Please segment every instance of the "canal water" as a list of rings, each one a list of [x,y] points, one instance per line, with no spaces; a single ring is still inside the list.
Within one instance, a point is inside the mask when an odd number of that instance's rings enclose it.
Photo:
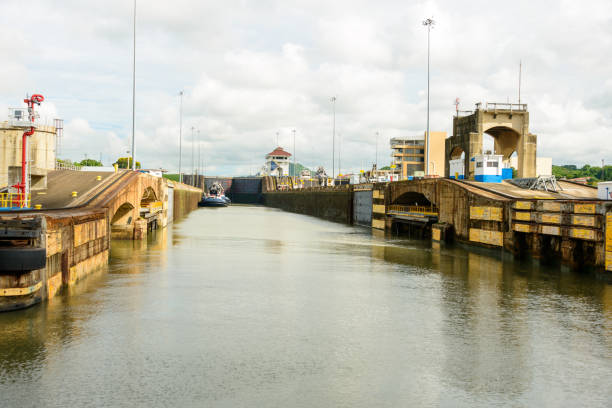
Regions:
[[[612,407],[612,285],[597,276],[501,259],[498,255],[398,238],[385,238],[368,229],[344,225],[263,207],[236,206],[218,209],[201,209],[144,242],[113,242],[110,267],[91,276],[51,302],[18,312],[0,314],[0,407],[207,407],[405,407],[409,406],[486,407],[495,406]]]

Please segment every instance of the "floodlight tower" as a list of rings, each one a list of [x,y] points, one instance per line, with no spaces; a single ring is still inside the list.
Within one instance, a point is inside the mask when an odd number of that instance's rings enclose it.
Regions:
[[[35,129],[35,124],[36,114],[34,108],[35,105],[40,105],[44,100],[44,96],[37,94],[35,94],[30,97],[23,100],[28,106],[28,114],[30,123],[29,130],[24,131],[22,138],[22,156],[21,179],[20,183],[12,186],[12,187],[16,188],[19,194],[19,207],[28,207],[28,198],[30,191],[30,185],[28,177],[29,169],[27,155],[28,136],[34,135]]]
[[[428,37],[427,44],[428,48],[427,75],[427,119],[426,142],[425,175],[429,175],[429,169],[430,131],[430,32],[435,24],[434,18],[426,18],[422,24],[427,27],[428,33]]]

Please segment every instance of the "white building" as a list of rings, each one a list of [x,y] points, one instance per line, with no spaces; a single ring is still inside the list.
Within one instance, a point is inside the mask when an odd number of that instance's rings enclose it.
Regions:
[[[482,155],[476,155],[473,159],[475,163],[474,180],[482,182],[493,182],[498,183],[505,179],[512,178],[512,170],[509,168],[504,168],[502,155],[486,154]]]
[[[598,190],[598,199],[603,200],[612,200],[612,181],[603,181],[605,182],[600,182],[597,184]]]
[[[265,171],[267,175],[274,176],[289,176],[289,159],[291,156],[291,154],[287,152],[281,147],[279,146],[271,152],[266,155]]]
[[[460,179],[458,180],[464,179],[464,158],[459,158],[461,159],[453,159],[449,161],[449,175],[451,179]]]

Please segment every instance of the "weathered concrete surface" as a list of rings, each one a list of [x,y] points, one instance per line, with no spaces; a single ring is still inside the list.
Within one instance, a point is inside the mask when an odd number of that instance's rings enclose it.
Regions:
[[[612,270],[612,204],[595,200],[558,199],[554,200],[538,198],[539,192],[520,193],[522,197],[508,189],[500,191],[486,188],[488,183],[473,183],[437,178],[386,183],[376,183],[367,187],[371,192],[371,225],[374,230],[392,231],[395,222],[389,211],[390,205],[431,206],[438,215],[438,222],[432,232],[432,238],[437,241],[459,240],[470,244],[509,251],[518,256],[529,255],[538,258],[556,258],[567,264],[577,267],[591,266]],[[355,222],[366,215],[359,204],[359,195],[365,193],[358,185],[345,188],[316,188],[265,192],[265,205],[346,223]],[[275,184],[264,179],[264,187],[273,188]]]
[[[449,160],[459,158],[461,153],[465,153],[464,172],[466,178],[474,178],[474,162],[469,160],[476,155],[482,154],[483,138],[484,132],[494,137],[494,145],[495,151],[503,155],[506,161],[516,150],[518,157],[518,177],[536,177],[536,159],[537,136],[529,132],[529,113],[526,109],[526,105],[512,109],[506,104],[499,104],[500,108],[492,103],[492,107],[480,107],[471,115],[460,117],[455,116],[453,120],[453,136],[446,139],[445,177],[449,177]]]
[[[110,241],[107,214],[105,209],[95,210],[73,210],[68,213],[40,214],[23,214],[22,219],[43,218],[43,228],[40,236],[33,245],[46,248],[46,256],[47,260],[45,268],[21,274],[13,274],[3,273],[0,269],[0,289],[15,288],[36,288],[33,292],[27,295],[9,296],[0,296],[0,310],[11,310],[33,304],[45,299],[52,298],[63,285],[72,285],[84,276],[102,266],[107,264]],[[12,219],[12,216],[1,216],[0,225],[4,219]]]
[[[147,231],[147,220],[140,217],[139,211],[144,202],[159,201],[163,203],[162,208],[156,215],[159,225],[165,226],[167,222],[168,180],[137,172],[129,172],[118,178],[104,188],[92,195],[91,199],[80,207],[57,210],[27,211],[4,213],[0,216],[0,228],[4,219],[40,219],[43,226],[35,239],[25,240],[12,237],[0,237],[0,245],[14,247],[17,251],[21,245],[46,249],[46,266],[41,269],[17,273],[5,271],[0,264],[0,310],[12,310],[25,307],[53,297],[63,287],[69,286],[108,263],[108,256],[112,237],[118,233],[120,237],[134,239],[134,225],[138,225],[136,239],[145,239]],[[197,207],[202,191],[193,187],[174,182],[174,218],[179,218]]]
[[[174,187],[174,199],[173,220],[177,220],[185,216],[190,212],[199,207],[197,206],[202,197],[202,190],[186,184],[175,182],[171,182]]]
[[[119,178],[127,176],[128,170],[122,170],[117,173],[111,172],[93,172],[62,170],[53,170],[48,172],[47,179],[47,189],[36,191],[32,193],[32,205],[38,204],[42,206],[42,209],[55,209],[75,207],[83,204],[93,197],[97,193],[101,191]],[[77,192],[74,198],[71,192]]]
[[[336,187],[332,188],[310,188],[298,190],[276,191],[264,193],[264,205],[302,214],[315,216],[333,221],[348,223],[352,223],[352,206],[353,202],[351,189],[347,187]]]

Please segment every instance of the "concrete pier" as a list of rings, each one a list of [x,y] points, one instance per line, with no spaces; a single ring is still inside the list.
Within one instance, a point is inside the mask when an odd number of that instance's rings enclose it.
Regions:
[[[107,263],[112,239],[146,239],[148,230],[165,227],[172,219],[178,219],[197,207],[203,190],[138,172],[126,172],[110,178],[107,184],[82,185],[86,192],[79,201],[64,204],[66,208],[35,211],[21,211],[7,212],[0,214],[0,311],[20,309],[54,297],[62,287],[70,286]],[[83,174],[76,174],[77,178],[84,178]],[[40,262],[33,262],[40,254]],[[63,189],[57,186],[56,194]],[[75,188],[73,183],[68,189]]]
[[[430,236],[435,241],[457,240],[468,244],[507,251],[518,257],[530,256],[541,259],[558,259],[574,268],[591,267],[612,271],[612,203],[596,199],[591,188],[566,183],[562,194],[521,189],[510,184],[478,183],[440,178],[327,188],[315,188],[275,190],[273,183],[263,183],[271,190],[263,192],[265,205],[342,222],[360,224],[369,218],[373,229],[389,232],[405,229],[419,229],[422,236]],[[370,213],[365,215],[363,202],[371,202]]]

